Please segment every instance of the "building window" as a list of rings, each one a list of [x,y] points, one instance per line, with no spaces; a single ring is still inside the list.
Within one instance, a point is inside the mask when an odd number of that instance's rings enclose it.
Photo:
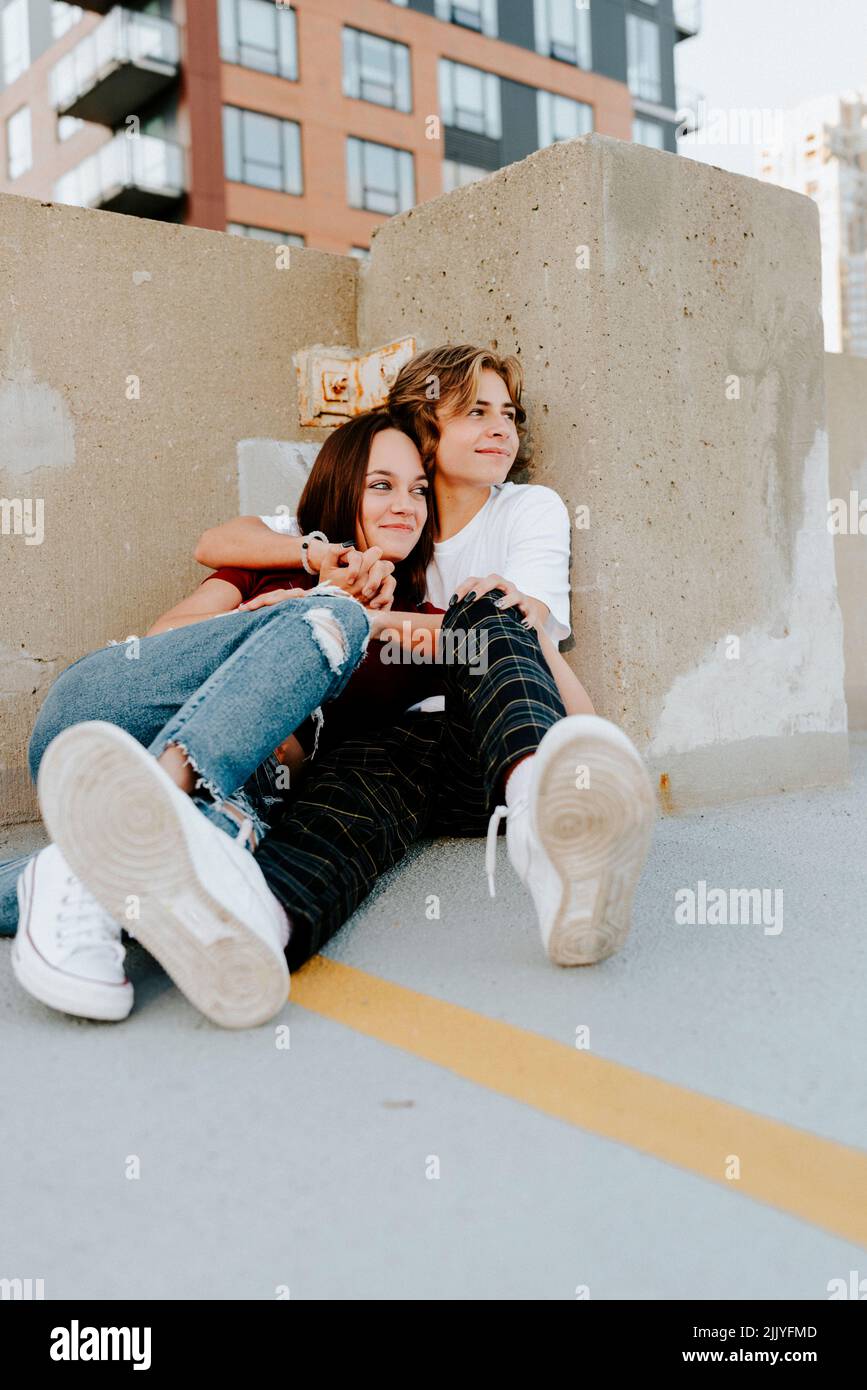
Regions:
[[[491,170],[465,164],[453,160],[445,159],[442,166],[443,180],[443,192],[450,192],[489,176]]]
[[[537,94],[537,114],[539,147],[544,148],[559,141],[571,139],[593,131],[593,109],[591,105],[541,90]]]
[[[437,18],[463,26],[491,36],[498,36],[498,0],[435,0],[435,14]]]
[[[390,107],[407,113],[412,109],[409,48],[403,44],[395,42],[349,27],[343,27],[343,91],[346,96]]]
[[[32,141],[31,112],[29,106],[23,106],[11,115],[6,121],[6,138],[8,179],[14,180],[32,168]]]
[[[219,26],[220,56],[225,61],[294,80],[298,79],[296,12],[287,6],[274,4],[274,0],[219,0]]]
[[[632,138],[635,143],[661,150],[665,150],[665,134],[663,126],[658,122],[641,118],[633,119]]]
[[[299,234],[281,232],[277,230],[253,225],[230,222],[227,226],[227,232],[233,234],[255,239],[260,239],[278,244],[303,247],[305,243],[305,237]]]
[[[632,14],[627,14],[627,79],[629,88],[633,95],[649,100],[657,101],[661,100],[661,70],[659,26],[655,21]]]
[[[411,153],[388,146],[351,137],[347,137],[347,152],[348,199],[350,206],[391,215],[407,210],[415,204],[414,172],[413,157]]]
[[[225,175],[229,180],[301,195],[303,191],[300,126],[295,122],[232,106],[223,106],[223,132]]]
[[[592,67],[591,22],[589,4],[580,7],[575,0],[533,0],[536,44],[537,51],[547,56],[571,63],[588,70]]]
[[[66,3],[62,0],[53,0],[51,11],[52,35],[55,40],[61,37],[82,18],[83,11],[81,6]]]
[[[86,124],[85,121],[79,118],[70,116],[60,116],[57,121],[57,135],[58,141],[63,142],[67,140]]]
[[[2,10],[0,33],[2,37],[3,77],[4,85],[8,85],[15,81],[30,65],[30,50],[28,0],[14,0]]]
[[[439,95],[442,120],[448,126],[498,139],[502,133],[500,82],[496,75],[446,59],[439,61]]]

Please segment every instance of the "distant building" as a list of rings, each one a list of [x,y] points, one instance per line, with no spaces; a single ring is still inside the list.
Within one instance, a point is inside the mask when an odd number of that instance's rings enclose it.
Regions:
[[[478,0],[348,0],[334,15],[317,0],[157,0],[120,6],[101,0],[72,5],[56,0],[0,0],[0,191],[118,211],[364,256],[374,227],[382,220],[524,157],[540,147],[594,130],[676,152],[675,44],[697,32],[701,18],[697,0]]]
[[[785,114],[783,139],[760,152],[758,177],[793,189],[814,198],[819,208],[822,250],[822,284],[826,350],[867,357],[867,91],[818,98]]]

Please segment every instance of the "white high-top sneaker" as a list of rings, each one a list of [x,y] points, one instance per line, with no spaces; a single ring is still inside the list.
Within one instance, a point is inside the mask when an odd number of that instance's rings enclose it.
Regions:
[[[48,845],[28,863],[18,880],[19,926],[12,945],[11,960],[15,976],[25,990],[50,1007],[87,1018],[116,1021],[127,1017],[133,1005],[133,987],[125,974],[121,929],[77,878],[57,845]]]
[[[148,752],[126,732],[113,725],[96,721],[77,724],[58,735],[46,749],[38,772],[38,796],[45,823],[73,869],[111,916],[123,919],[135,905],[135,937],[157,959],[191,1003],[215,1023],[234,1029],[264,1024],[282,1008],[289,995],[289,973],[282,945],[288,935],[286,915],[250,853],[207,819]]]
[[[507,815],[506,839],[510,861],[532,896],[536,908],[543,944],[551,961],[564,966],[597,963],[618,951],[628,935],[635,889],[650,846],[657,802],[644,762],[626,734],[610,722],[595,715],[576,715],[563,718],[545,734],[533,759],[527,796],[496,810],[489,825],[487,865],[492,897],[498,820]]]

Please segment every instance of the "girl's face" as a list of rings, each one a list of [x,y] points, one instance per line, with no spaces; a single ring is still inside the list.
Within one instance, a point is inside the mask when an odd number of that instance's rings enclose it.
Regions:
[[[437,414],[440,436],[436,457],[436,474],[446,482],[487,485],[504,481],[517,455],[519,444],[516,422],[516,405],[512,402],[506,382],[492,369],[484,369],[480,375],[477,400],[458,415]]]
[[[382,550],[383,558],[396,562],[405,559],[416,544],[427,518],[427,494],[429,483],[423,469],[420,453],[410,438],[399,430],[390,428],[377,432],[372,441],[362,502],[360,518],[356,526],[356,545],[361,549],[378,545]]]

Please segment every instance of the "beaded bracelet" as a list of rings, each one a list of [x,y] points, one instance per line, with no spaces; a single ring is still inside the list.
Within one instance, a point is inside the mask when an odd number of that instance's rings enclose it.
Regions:
[[[308,560],[307,552],[311,541],[315,539],[320,540],[327,545],[329,540],[326,535],[320,531],[313,531],[302,538],[301,544],[302,560],[303,567],[308,574],[316,575],[317,571],[312,568]]]

